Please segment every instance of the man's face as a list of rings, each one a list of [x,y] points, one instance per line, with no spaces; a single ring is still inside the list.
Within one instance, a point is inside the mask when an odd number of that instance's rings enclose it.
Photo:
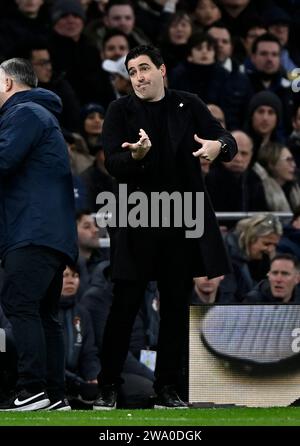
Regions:
[[[253,114],[252,119],[252,126],[255,131],[259,134],[263,136],[271,134],[275,128],[277,123],[277,115],[272,107],[262,105],[257,108]]]
[[[128,63],[128,70],[132,86],[136,95],[141,99],[152,102],[153,101],[157,101],[163,97],[164,93],[164,77],[166,72],[165,65],[161,65],[158,69],[154,64],[149,57],[150,56],[142,55],[134,59],[131,59]]]
[[[83,215],[80,220],[77,221],[77,227],[79,247],[83,249],[92,249],[99,248],[99,230],[95,223],[94,218],[90,215]]]
[[[229,56],[230,58],[232,54],[232,50],[231,37],[227,29],[223,28],[212,27],[208,32],[216,41],[217,43],[217,60],[220,62],[224,62]]]
[[[286,24],[276,24],[269,26],[269,29],[268,29],[271,34],[277,37],[281,45],[281,46],[285,46],[288,42],[289,36],[289,26]]]
[[[280,65],[280,55],[281,51],[279,45],[275,42],[261,41],[258,45],[255,53],[251,54],[251,59],[256,69],[267,74],[273,74],[279,71]]]
[[[232,134],[236,140],[238,148],[238,151],[234,158],[229,163],[224,163],[224,167],[234,173],[242,173],[246,171],[250,163],[252,155],[252,143],[250,139],[246,135],[242,134]]]
[[[5,73],[1,68],[0,70],[0,107],[2,107],[8,97],[7,94],[7,83],[6,81],[7,77]]]
[[[295,287],[299,282],[299,273],[295,267],[294,263],[290,260],[286,259],[278,259],[273,262],[270,268],[268,275],[268,279],[270,284],[272,295],[276,298],[280,299],[284,301],[288,301],[292,296],[293,291]]]
[[[42,0],[15,0],[19,10],[25,15],[28,16],[37,16],[38,13],[40,8],[44,1]]]
[[[194,284],[198,291],[204,294],[210,294],[216,292],[219,286],[221,281],[223,280],[224,276],[217,277],[210,279],[209,280],[206,276],[204,277],[200,277],[194,278]]]
[[[38,78],[39,82],[46,83],[47,83],[51,80],[52,74],[52,66],[49,52],[45,49],[46,50],[33,50],[31,54],[31,62],[33,66],[35,72]]]
[[[67,37],[75,41],[78,41],[81,35],[84,25],[84,24],[83,20],[79,17],[72,14],[68,14],[68,15],[61,17],[56,23],[54,27],[54,29],[58,34],[62,36]]]
[[[251,56],[252,46],[255,39],[261,35],[266,33],[266,28],[258,27],[252,27],[254,28],[250,28],[246,35],[244,39],[242,39],[244,46],[248,55]]]
[[[280,237],[279,235],[275,233],[271,233],[271,234],[263,236],[258,237],[257,240],[252,243],[249,248],[250,259],[253,260],[260,260],[262,259],[264,254],[267,254],[271,259],[275,253],[276,247],[279,241]]]
[[[130,5],[116,5],[111,7],[105,19],[105,23],[108,28],[115,28],[122,31],[126,34],[130,34],[134,27],[135,23],[135,19],[134,12]]]
[[[127,39],[124,36],[120,35],[121,36],[116,35],[107,40],[104,46],[102,59],[105,60],[105,59],[116,60],[124,56],[126,56],[129,51],[129,47]]]

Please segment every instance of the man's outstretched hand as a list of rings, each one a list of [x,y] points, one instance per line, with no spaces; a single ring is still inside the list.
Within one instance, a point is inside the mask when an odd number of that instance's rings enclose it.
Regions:
[[[221,142],[217,140],[207,140],[199,138],[195,133],[194,137],[195,141],[203,145],[202,146],[201,148],[192,154],[196,157],[200,157],[204,158],[209,161],[212,161],[219,155],[221,147]]]
[[[143,159],[150,149],[152,144],[148,136],[144,130],[140,128],[139,134],[140,138],[138,142],[134,143],[123,142],[122,147],[130,150],[131,152],[132,158],[136,160],[140,160]]]

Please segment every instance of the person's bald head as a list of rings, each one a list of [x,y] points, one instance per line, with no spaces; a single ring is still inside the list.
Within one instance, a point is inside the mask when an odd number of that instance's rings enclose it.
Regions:
[[[234,173],[242,173],[246,171],[250,164],[253,152],[253,142],[251,138],[244,132],[240,130],[232,131],[232,135],[235,139],[237,144],[238,151],[234,158],[229,162],[223,164],[226,168]]]

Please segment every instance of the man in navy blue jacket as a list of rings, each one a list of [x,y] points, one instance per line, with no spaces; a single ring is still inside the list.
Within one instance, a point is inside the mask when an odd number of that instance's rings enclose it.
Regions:
[[[18,356],[18,372],[17,393],[11,400],[0,403],[0,410],[35,410],[52,406],[65,410],[69,406],[64,400],[64,350],[63,335],[58,320],[58,305],[61,291],[63,271],[67,261],[75,261],[77,254],[76,232],[72,180],[66,146],[55,115],[61,112],[61,100],[53,93],[36,87],[37,79],[30,63],[22,59],[10,59],[0,64],[0,255],[4,269],[4,281],[1,296],[1,302],[4,313],[11,323]]]

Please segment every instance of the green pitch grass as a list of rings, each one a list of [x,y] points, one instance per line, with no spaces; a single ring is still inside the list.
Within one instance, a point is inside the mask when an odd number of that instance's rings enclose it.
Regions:
[[[219,408],[217,409],[162,410],[134,410],[94,411],[47,412],[42,411],[32,412],[0,412],[0,426],[300,426],[300,408],[241,408],[227,409]]]

